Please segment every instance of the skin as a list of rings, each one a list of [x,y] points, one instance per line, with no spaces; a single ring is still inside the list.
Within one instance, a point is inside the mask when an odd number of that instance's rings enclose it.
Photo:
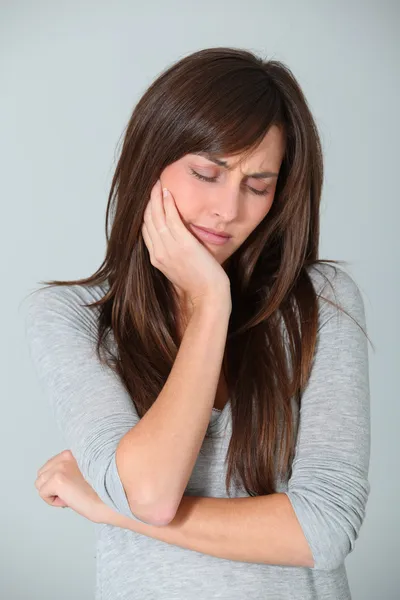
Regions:
[[[163,187],[167,187],[172,193],[183,223],[212,254],[219,263],[225,268],[228,260],[269,212],[274,199],[277,180],[276,176],[263,179],[250,178],[246,174],[264,171],[279,173],[285,150],[284,136],[280,128],[272,126],[256,149],[245,159],[240,154],[233,157],[220,157],[228,163],[229,170],[202,156],[188,154],[166,167],[160,174],[160,180]],[[219,246],[208,242],[199,237],[195,230],[190,229],[191,224],[224,231],[233,236],[226,244]],[[217,178],[214,182],[202,181],[192,174],[191,169],[203,176]],[[264,195],[253,194],[250,188],[269,192]],[[186,306],[187,299],[181,295],[182,307]]]
[[[277,176],[263,179],[250,178],[246,174],[264,171],[279,173],[285,150],[284,136],[280,128],[272,126],[256,149],[249,156],[222,157],[228,164],[228,169],[218,165],[204,157],[189,153],[166,167],[160,174],[161,185],[171,191],[175,204],[183,223],[208,250],[223,267],[228,260],[269,212],[275,196]],[[35,484],[42,498],[51,505],[58,506],[67,505],[89,518],[79,494],[86,500],[93,500],[93,492],[79,474],[75,461],[69,450],[49,460],[38,472],[38,478]],[[198,225],[224,231],[233,236],[226,244],[219,246],[208,242],[199,237],[195,231],[190,229],[191,224]],[[186,313],[187,298],[178,290],[181,301],[180,319],[184,323],[187,319]],[[215,182],[202,181],[192,174],[191,169],[203,176],[216,178]],[[266,190],[266,195],[255,195],[250,188],[260,191]],[[80,485],[72,485],[74,478],[79,479]],[[225,389],[219,389],[219,393],[227,394]],[[92,504],[89,513],[94,509]],[[72,495],[68,497],[68,489]]]
[[[221,167],[204,157],[189,153],[166,167],[160,175],[162,186],[171,190],[182,219],[186,226],[192,223],[201,226],[224,230],[233,236],[227,244],[219,246],[200,240],[207,245],[221,265],[233,254],[268,213],[273,201],[277,177],[263,179],[247,178],[247,173],[266,171],[279,172],[284,152],[284,140],[280,129],[274,125],[267,133],[257,149],[240,165],[241,155],[232,159],[224,157],[231,170]],[[200,181],[190,172],[190,168],[207,177],[219,177],[216,182]],[[268,195],[260,196],[252,194],[249,186],[261,191],[269,188]]]
[[[137,522],[115,512],[103,503],[83,477],[70,450],[65,450],[47,461],[38,472],[35,486],[44,501],[53,507],[69,507],[82,516],[96,523],[106,523],[131,530],[181,547],[232,560],[270,564],[314,567],[312,555],[286,494],[274,494],[257,498],[241,498],[227,499],[184,496],[175,518],[168,525],[158,527]],[[227,170],[202,157],[188,154],[167,167],[160,176],[162,186],[171,190],[183,222],[188,229],[192,223],[228,232],[233,237],[224,246],[216,246],[196,237],[213,255],[222,267],[269,212],[274,199],[277,177],[262,180],[246,177],[246,173],[265,171],[279,172],[284,153],[284,142],[279,128],[272,127],[254,153],[242,163],[237,156],[234,161],[224,156],[231,168]],[[208,177],[218,177],[214,183],[200,181],[190,172],[190,168]],[[254,195],[247,185],[259,190],[268,189],[268,195]],[[238,528],[237,524],[247,520],[247,526]]]
[[[104,504],[82,475],[75,459],[70,450],[65,450],[51,458],[39,469],[35,485],[40,496],[48,505],[59,508],[68,507],[85,518],[97,524],[104,523],[135,532],[171,544],[221,558],[246,562],[310,567],[314,566],[313,556],[288,498],[283,492],[252,498],[222,498],[183,496],[175,517],[169,524],[160,526],[139,522],[123,515]]]

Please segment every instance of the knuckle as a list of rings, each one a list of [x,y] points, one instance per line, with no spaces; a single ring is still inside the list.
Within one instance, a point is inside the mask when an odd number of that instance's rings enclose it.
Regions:
[[[162,264],[162,254],[158,251],[154,251],[153,253],[153,257],[156,262],[160,264]]]
[[[56,471],[58,472],[54,474],[54,482],[57,484],[61,485],[65,483],[65,475],[63,471]]]

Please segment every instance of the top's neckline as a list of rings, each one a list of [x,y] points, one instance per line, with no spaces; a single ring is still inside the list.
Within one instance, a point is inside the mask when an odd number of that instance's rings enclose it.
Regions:
[[[213,433],[221,431],[224,426],[225,426],[227,421],[229,417],[230,407],[230,397],[222,409],[222,410],[213,407],[213,409],[210,417],[210,421],[208,426],[208,430]]]

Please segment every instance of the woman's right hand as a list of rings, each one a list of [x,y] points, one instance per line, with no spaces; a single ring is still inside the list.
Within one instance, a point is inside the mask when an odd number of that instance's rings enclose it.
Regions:
[[[164,199],[159,178],[151,190],[150,199],[145,209],[142,230],[142,234],[150,255],[151,264],[160,270],[189,300],[193,308],[210,298],[214,299],[220,294],[225,294],[224,298],[228,298],[230,310],[231,308],[230,280],[223,268],[211,254],[184,225],[170,191]]]

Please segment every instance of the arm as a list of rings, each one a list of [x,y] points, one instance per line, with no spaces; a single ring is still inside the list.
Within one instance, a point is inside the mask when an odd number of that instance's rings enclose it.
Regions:
[[[322,570],[333,570],[340,566],[349,552],[353,550],[364,518],[370,487],[368,476],[370,449],[370,419],[368,350],[366,337],[353,320],[327,303],[322,301],[320,311],[320,327],[312,372],[302,396],[298,434],[291,475],[286,492],[253,498],[207,498],[184,496],[175,518],[165,527],[146,527],[109,512],[108,523],[174,544],[223,558],[271,564],[306,566]],[[365,329],[366,325],[363,300],[354,282],[346,273],[339,271],[333,282],[335,294],[328,287],[324,296],[339,303]]]
[[[158,526],[139,523],[111,510],[103,511],[102,522],[138,533],[171,544],[220,558],[236,561],[277,565],[314,567],[311,552],[287,495],[280,493],[265,496],[234,498],[230,499],[220,498],[184,496],[174,519],[166,525]]]
[[[95,352],[97,323],[94,311],[81,305],[100,299],[99,291],[85,290],[80,286],[42,288],[28,299],[25,322],[26,334],[31,358],[40,382],[50,402],[57,424],[85,479],[107,506],[137,521],[162,523],[165,515],[168,521],[175,512],[188,481],[208,424],[218,382],[224,349],[229,318],[229,303],[224,301],[223,291],[208,303],[198,305],[188,325],[171,374],[159,397],[143,418],[139,419],[132,399],[114,372],[100,363]],[[142,484],[141,475],[163,484],[159,487],[174,495],[172,501],[159,496],[160,508],[152,504],[152,512],[143,503],[142,485],[147,494],[150,486],[147,478]],[[148,465],[141,473],[141,466]],[[168,454],[170,462],[164,460]],[[168,448],[168,440],[173,441]]]
[[[80,305],[100,299],[99,292],[84,290],[79,286],[42,288],[26,300],[24,317],[25,335],[32,364],[40,385],[47,398],[54,415],[56,424],[64,439],[66,447],[70,449],[84,478],[108,507],[138,522],[144,522],[131,511],[116,465],[115,456],[117,446],[121,438],[138,422],[139,418],[131,398],[114,372],[100,363],[95,352],[95,337],[96,325],[95,312]]]
[[[151,407],[138,423],[120,440],[116,455],[117,465],[133,511],[149,523],[167,524],[174,516],[179,505],[196,461],[208,426],[218,384],[224,352],[230,312],[228,302],[224,301],[226,291],[196,306],[185,331],[178,352],[169,376],[160,394]],[[140,487],[141,492],[140,499],[137,491]]]
[[[368,477],[370,453],[370,405],[368,339],[353,319],[366,331],[366,319],[363,299],[355,282],[346,272],[338,268],[336,276],[327,275],[333,287],[328,284],[322,295],[342,306],[349,316],[321,299],[319,319],[320,325],[311,376],[302,394],[298,434],[292,472],[286,492],[312,551],[316,569],[331,570],[339,567],[349,553],[353,551],[364,519],[370,488]],[[325,264],[325,270],[333,268]]]

